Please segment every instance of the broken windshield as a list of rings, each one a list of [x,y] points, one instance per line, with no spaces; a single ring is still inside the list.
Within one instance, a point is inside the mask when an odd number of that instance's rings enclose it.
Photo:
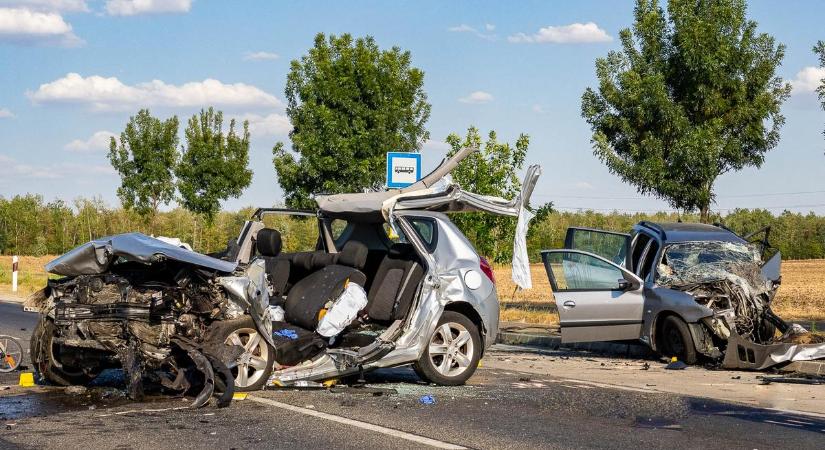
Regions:
[[[757,274],[752,272],[758,272],[759,252],[757,248],[751,244],[716,241],[701,241],[697,242],[688,242],[668,245],[665,249],[663,258],[658,270],[660,284],[669,285],[682,285],[724,279],[731,273],[736,273],[748,279],[753,283],[759,284]]]

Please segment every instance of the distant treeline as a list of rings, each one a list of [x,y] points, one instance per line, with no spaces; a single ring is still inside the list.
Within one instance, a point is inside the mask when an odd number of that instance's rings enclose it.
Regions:
[[[134,212],[109,205],[99,199],[77,199],[71,204],[58,200],[46,203],[40,195],[20,195],[8,199],[0,197],[0,254],[37,256],[63,253],[76,246],[98,237],[125,232],[138,231],[151,235],[175,237],[193,245],[195,250],[206,253],[223,250],[229,239],[236,237],[244,221],[249,219],[254,211],[252,207],[217,213],[212,223],[181,208],[159,213],[152,228]],[[784,258],[791,259],[825,258],[825,216],[784,212],[776,216],[766,210],[738,209],[715,219],[742,235],[768,225],[772,226],[770,243],[782,252]],[[679,215],[672,213],[638,214],[584,212],[553,212],[531,225],[528,242],[531,259],[538,261],[540,249],[558,248],[562,246],[566,229],[570,226],[592,227],[618,231],[627,231],[640,220],[698,222],[698,215]],[[268,225],[280,229],[284,238],[286,251],[306,250],[312,247],[317,236],[317,229],[312,220],[268,217]]]

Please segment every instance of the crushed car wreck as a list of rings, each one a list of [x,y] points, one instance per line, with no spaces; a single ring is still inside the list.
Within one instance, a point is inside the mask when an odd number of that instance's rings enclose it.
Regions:
[[[136,399],[142,398],[144,379],[150,379],[173,391],[184,392],[196,387],[200,389],[193,406],[201,406],[209,400],[217,384],[223,393],[217,404],[227,405],[234,389],[234,380],[244,374],[232,373],[229,366],[241,356],[266,364],[260,353],[271,338],[271,322],[268,315],[268,298],[263,271],[256,278],[253,265],[236,275],[238,264],[205,256],[138,233],[129,233],[91,241],[50,262],[45,269],[64,278],[49,281],[47,286],[29,299],[27,306],[39,309],[43,313],[32,336],[31,355],[35,367],[44,378],[61,385],[86,384],[106,368],[123,367],[129,397]],[[230,346],[223,343],[231,341],[241,344]]]
[[[180,393],[197,392],[195,407],[207,403],[214,392],[220,392],[219,404],[226,404],[234,390],[256,390],[267,386],[289,386],[299,382],[333,380],[380,368],[412,364],[418,374],[428,381],[445,385],[462,384],[473,374],[485,349],[494,342],[498,326],[499,306],[491,268],[444,213],[478,211],[517,217],[519,224],[514,243],[514,280],[530,283],[524,239],[530,217],[529,196],[541,172],[538,166],[528,168],[520,193],[511,200],[468,193],[450,181],[449,172],[475,149],[467,148],[441,163],[433,172],[407,188],[357,194],[318,196],[318,211],[258,209],[223,253],[208,256],[137,233],[106,237],[85,244],[48,263],[47,271],[61,276],[28,300],[42,315],[31,343],[32,359],[41,377],[60,385],[85,384],[107,368],[123,368],[130,397],[139,399],[146,384]],[[284,252],[281,231],[267,227],[266,218],[273,215],[295,215],[318,222],[318,234],[314,251]]]
[[[802,326],[785,322],[771,311],[771,304],[781,283],[779,252],[771,255],[767,238],[770,228],[763,229],[764,237],[760,242],[750,242],[722,226],[698,224],[641,222],[628,234],[581,228],[568,228],[564,250],[543,250],[542,255],[559,311],[562,340],[568,342],[639,339],[661,354],[673,356],[693,365],[701,356],[720,363],[722,367],[759,370],[791,361],[825,358],[825,344],[806,338],[809,334]]]

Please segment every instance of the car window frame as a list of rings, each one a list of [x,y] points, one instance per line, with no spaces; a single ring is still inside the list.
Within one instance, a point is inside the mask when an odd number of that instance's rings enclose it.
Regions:
[[[404,218],[408,223],[424,246],[425,246],[429,253],[433,253],[437,245],[439,233],[438,232],[438,225],[435,219],[427,216],[409,215],[404,215]],[[414,221],[420,221],[427,222],[431,225],[432,231],[432,239],[428,242],[420,232],[416,226]]]
[[[571,249],[560,249],[551,251],[542,251],[542,262],[549,277],[552,291],[561,293],[568,292],[625,292],[635,290],[644,282],[635,273],[599,255],[581,250]],[[629,282],[631,285],[629,289],[624,289],[620,288],[614,289],[583,289],[579,288],[573,289],[559,289],[556,283],[555,276],[551,276],[552,270],[548,268],[548,264],[546,255],[552,253],[560,253],[562,252],[575,253],[589,256],[606,263],[619,271],[622,278]]]

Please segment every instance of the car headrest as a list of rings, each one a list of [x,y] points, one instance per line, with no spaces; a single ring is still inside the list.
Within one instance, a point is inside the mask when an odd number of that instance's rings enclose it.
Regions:
[[[348,241],[343,247],[339,254],[336,262],[337,264],[352,267],[361,270],[365,266],[368,253],[368,249],[366,245],[357,241]]]
[[[268,257],[274,257],[281,253],[282,245],[281,234],[277,230],[269,228],[264,228],[257,231],[256,243],[256,247],[258,254]]]
[[[409,259],[412,257],[418,257],[412,244],[406,243],[395,243],[391,245],[388,253],[391,258],[402,259]]]

